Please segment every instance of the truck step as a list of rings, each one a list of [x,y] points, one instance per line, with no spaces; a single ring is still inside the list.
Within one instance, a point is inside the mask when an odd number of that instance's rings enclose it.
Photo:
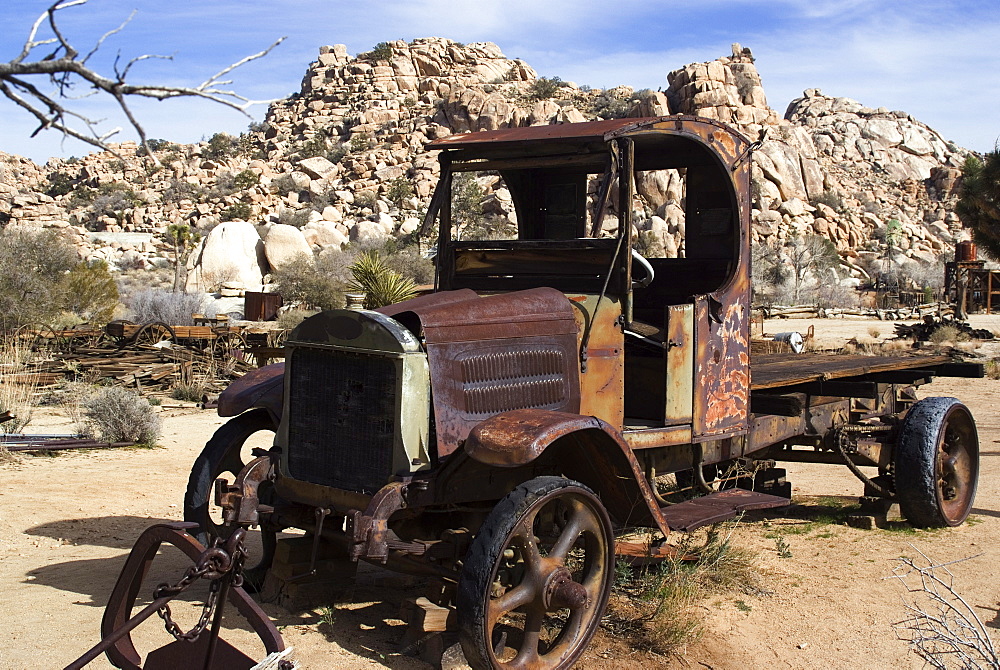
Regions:
[[[690,532],[700,527],[729,519],[744,511],[758,509],[781,507],[790,504],[790,499],[773,495],[755,492],[737,488],[733,488],[715,492],[704,496],[680,503],[659,508],[661,513],[671,530],[683,532]]]

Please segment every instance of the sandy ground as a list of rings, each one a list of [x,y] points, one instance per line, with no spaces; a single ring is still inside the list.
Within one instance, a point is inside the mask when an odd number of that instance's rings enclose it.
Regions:
[[[974,557],[951,567],[957,590],[967,598],[994,635],[1000,626],[1000,548],[1000,381],[941,379],[924,388],[923,395],[954,395],[968,404],[977,418],[982,452],[982,471],[972,522],[956,529],[933,531],[860,530],[841,525],[807,525],[805,520],[776,517],[745,521],[734,531],[737,543],[759,552],[764,588],[751,595],[738,593],[706,599],[707,634],[675,659],[629,650],[602,631],[578,667],[587,668],[626,668],[639,663],[650,668],[909,668],[923,665],[893,633],[892,624],[906,616],[899,582],[887,578],[901,556],[915,556],[918,550],[940,561]],[[162,520],[179,520],[188,470],[205,442],[223,420],[206,410],[167,408],[161,448],[61,453],[58,457],[26,456],[0,468],[0,626],[7,640],[0,648],[0,668],[61,668],[98,641],[102,610],[130,546],[144,527]],[[404,589],[370,574],[354,591],[355,604],[339,603],[324,618],[321,611],[293,613],[265,604],[304,668],[428,668],[426,664],[396,653],[404,627],[396,617]],[[848,504],[861,492],[861,485],[842,467],[787,465],[797,502],[817,505],[820,496],[839,496]],[[892,323],[817,319],[768,322],[764,331],[803,330],[812,323],[819,337],[843,338],[855,335],[884,338],[892,333]],[[257,656],[261,647],[235,616],[227,620],[227,639]],[[177,579],[185,565],[172,553],[157,561],[147,583]],[[134,634],[140,649],[155,647],[168,641],[159,620],[154,618]],[[53,411],[40,413],[30,429],[38,432],[68,432],[70,420]],[[194,622],[202,592],[196,592],[175,607],[187,627]],[[1000,330],[1000,318],[991,317],[974,325]],[[786,558],[779,556],[777,534],[787,543]],[[110,667],[103,657],[88,667]]]

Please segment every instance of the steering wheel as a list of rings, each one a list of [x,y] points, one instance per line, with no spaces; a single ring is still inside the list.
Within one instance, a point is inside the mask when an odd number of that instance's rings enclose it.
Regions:
[[[633,280],[632,285],[633,290],[639,288],[646,288],[653,280],[655,275],[654,270],[649,261],[634,249],[631,250],[633,262],[642,266],[645,271],[645,277],[640,280]]]

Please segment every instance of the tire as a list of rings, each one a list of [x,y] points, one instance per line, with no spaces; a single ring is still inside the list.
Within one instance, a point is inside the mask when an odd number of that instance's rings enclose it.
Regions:
[[[955,398],[938,397],[924,399],[916,403],[907,413],[902,424],[894,456],[894,473],[896,490],[902,514],[912,525],[920,527],[940,527],[957,526],[964,522],[972,507],[977,486],[979,467],[979,452],[978,437],[974,419],[967,407]]]
[[[595,634],[608,601],[614,577],[614,536],[608,514],[595,494],[586,486],[564,478],[548,476],[535,478],[518,486],[495,506],[479,530],[466,555],[461,572],[456,601],[460,641],[467,660],[475,670],[529,667],[533,670],[553,670],[571,668]]]
[[[244,444],[253,434],[264,431],[274,432],[278,429],[267,409],[259,408],[244,413],[231,419],[216,431],[194,463],[189,479],[184,500],[184,521],[199,523],[199,529],[191,534],[207,547],[217,535],[226,538],[233,530],[216,523],[211,515],[209,506],[213,493],[214,481],[224,474],[229,474],[233,480],[246,463],[241,454]],[[276,532],[261,525],[262,552],[258,564],[243,570],[250,591],[263,580],[263,576],[272,561],[276,538]],[[259,492],[262,502],[267,501],[268,491],[264,483]]]

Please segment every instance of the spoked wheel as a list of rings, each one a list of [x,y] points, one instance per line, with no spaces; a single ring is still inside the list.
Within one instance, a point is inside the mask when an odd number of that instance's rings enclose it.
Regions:
[[[262,408],[251,410],[231,419],[217,430],[195,462],[190,475],[184,501],[184,520],[200,524],[200,529],[195,535],[206,547],[217,535],[227,539],[234,529],[222,525],[220,510],[213,505],[213,486],[216,479],[224,475],[231,483],[250,459],[252,447],[270,448],[277,427],[268,411]],[[272,561],[276,539],[276,531],[261,526],[262,549],[259,562],[244,569],[248,590],[255,590],[263,580],[264,574]],[[274,492],[266,482],[259,487],[258,493],[262,503],[271,503]]]
[[[172,327],[163,322],[155,321],[143,325],[136,333],[133,339],[133,343],[137,345],[145,345],[150,346],[166,340],[175,340],[176,336]]]
[[[593,492],[585,486],[562,477],[538,477],[517,487],[496,506],[483,523],[466,556],[459,581],[457,605],[461,644],[467,659],[473,668],[550,670],[570,668],[586,648],[597,629],[608,600],[614,576],[614,536],[606,510]]]
[[[940,397],[923,399],[915,404],[908,412],[902,424],[894,460],[895,485],[902,513],[912,525],[926,527],[959,526],[967,517],[972,507],[977,486],[979,469],[979,447],[977,431],[973,417],[967,407],[955,398]]]

